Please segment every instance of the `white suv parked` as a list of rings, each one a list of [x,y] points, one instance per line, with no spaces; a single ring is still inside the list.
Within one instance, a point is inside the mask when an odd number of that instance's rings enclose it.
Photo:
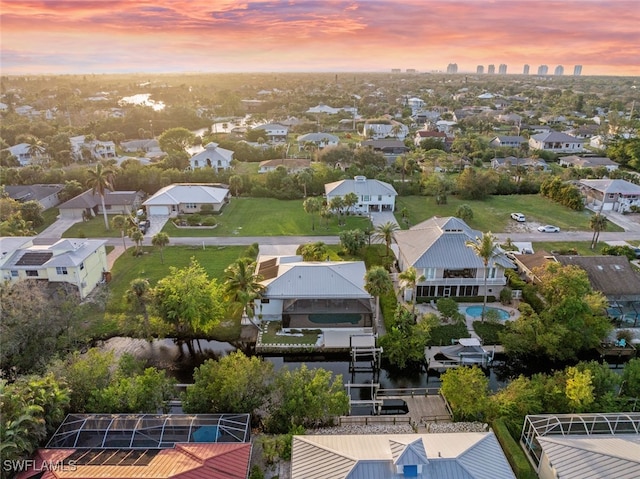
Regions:
[[[521,213],[511,213],[511,218],[519,222],[525,222],[526,220],[525,215]]]

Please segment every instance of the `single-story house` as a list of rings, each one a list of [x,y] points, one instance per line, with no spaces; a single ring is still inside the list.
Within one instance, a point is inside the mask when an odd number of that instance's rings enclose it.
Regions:
[[[406,230],[398,230],[394,234],[398,250],[398,264],[400,271],[405,271],[412,265],[425,279],[417,285],[417,298],[428,298],[484,296],[485,267],[482,259],[475,254],[473,250],[466,245],[466,241],[474,241],[483,236],[481,232],[470,228],[463,220],[455,217],[433,217]],[[487,295],[497,297],[506,284],[505,270],[515,267],[500,248],[496,246],[498,255],[489,264],[487,275]]]
[[[429,130],[418,130],[415,134],[414,140],[414,144],[419,147],[423,140],[431,139],[439,141],[443,143],[443,145],[447,143],[447,134],[441,131]]]
[[[258,173],[267,173],[275,170],[279,167],[283,167],[290,173],[297,173],[305,170],[311,168],[311,160],[300,158],[286,158],[284,159],[275,159],[262,161],[259,165]]]
[[[62,239],[51,245],[34,244],[34,237],[11,237],[0,239],[0,273],[4,281],[15,282],[27,279],[45,280],[51,283],[62,282],[77,286],[80,297],[84,299],[103,279],[103,273],[109,269],[106,257],[105,240],[87,239]]]
[[[540,158],[518,158],[511,156],[503,158],[493,158],[491,162],[492,168],[499,170],[517,168],[523,168],[529,170],[537,170],[546,171],[550,168],[545,160]]]
[[[229,199],[229,188],[209,184],[173,184],[159,190],[145,201],[142,204],[146,209],[148,216],[174,216],[185,213],[199,213],[204,205],[211,205],[214,211],[220,211]]]
[[[157,139],[139,139],[126,141],[120,143],[120,147],[126,152],[133,152],[142,151],[146,152],[157,151],[161,151],[159,143]]]
[[[67,201],[59,206],[60,218],[89,218],[103,213],[102,208],[102,201],[100,196],[96,191],[95,195],[91,189]],[[107,214],[120,214],[129,215],[135,212],[139,208],[144,194],[139,191],[115,191],[105,190],[105,194],[104,201]]]
[[[560,153],[576,152],[580,152],[584,151],[583,144],[585,140],[581,139],[556,131],[548,131],[550,132],[537,134],[530,137],[529,142],[529,146],[531,150],[541,150]]]
[[[490,146],[496,148],[502,147],[519,148],[528,141],[522,136],[495,136],[489,143]]]
[[[393,186],[388,183],[373,179],[368,179],[364,176],[357,176],[353,178],[325,184],[325,195],[328,204],[334,197],[343,197],[349,193],[355,193],[358,197],[359,203],[353,207],[353,212],[367,214],[371,212],[389,211],[393,212],[395,208],[395,200],[397,193]]]
[[[631,206],[636,206],[640,207],[640,186],[625,180],[617,179],[581,179],[579,182],[579,187],[585,198],[585,202],[586,206],[595,211],[601,210],[606,211],[614,211],[622,213],[629,211]]]
[[[32,461],[23,461],[22,471],[17,471],[16,479],[108,479],[119,478],[158,479],[224,479],[231,478],[246,479],[249,474],[251,451],[249,414],[243,414],[156,414],[70,414],[49,441],[46,447],[38,450]]]
[[[31,185],[8,185],[4,187],[5,192],[9,195],[9,197],[19,202],[36,201],[41,205],[44,211],[58,205],[60,202],[58,195],[63,188],[63,185],[59,184],[35,184]]]
[[[337,146],[339,143],[339,139],[337,136],[326,133],[309,133],[304,135],[299,136],[296,141],[297,141],[299,149],[304,149],[306,144],[310,143],[314,144],[316,148],[321,149],[332,146]]]
[[[373,332],[373,301],[371,295],[364,289],[366,269],[364,262],[358,261],[332,262],[304,262],[300,256],[265,256],[258,259],[257,274],[263,278],[261,283],[265,288],[261,298],[255,300],[255,314],[261,321],[281,321],[284,329],[324,329],[357,330],[363,332]]]
[[[514,474],[493,432],[463,433],[393,434],[329,435],[297,435],[292,438],[291,479],[370,479],[374,478],[467,479],[481,478],[504,479],[516,479]]]
[[[218,171],[230,169],[234,152],[223,148],[219,147],[217,143],[211,142],[204,147],[204,150],[196,154],[190,158],[189,163],[192,170],[203,168],[212,168]]]
[[[558,161],[561,166],[579,168],[579,169],[586,168],[604,168],[609,172],[617,170],[619,166],[619,164],[606,157],[581,157],[574,155],[569,156],[560,157]]]
[[[263,130],[264,132],[265,140],[269,142],[285,142],[287,139],[289,128],[281,124],[275,123],[268,123],[270,124],[265,124],[254,127],[254,130]]]
[[[342,111],[342,108],[336,108],[325,105],[321,103],[316,106],[310,108],[305,113],[316,114],[320,113],[324,114],[333,115],[338,113]]]
[[[380,139],[378,140],[366,140],[361,142],[361,147],[367,147],[383,154],[387,160],[387,164],[391,165],[397,157],[409,151],[403,141],[394,139]]]

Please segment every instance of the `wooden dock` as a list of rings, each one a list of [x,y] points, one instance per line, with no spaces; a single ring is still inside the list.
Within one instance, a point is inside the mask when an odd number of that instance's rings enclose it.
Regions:
[[[438,422],[452,422],[452,412],[444,397],[440,394],[438,388],[410,388],[408,389],[382,389],[378,390],[377,399],[403,399],[407,404],[409,411],[408,415],[411,419],[411,423],[416,430],[420,433],[427,432],[429,423]]]

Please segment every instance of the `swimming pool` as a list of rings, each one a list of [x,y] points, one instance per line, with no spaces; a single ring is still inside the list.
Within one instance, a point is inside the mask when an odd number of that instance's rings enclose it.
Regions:
[[[336,324],[349,323],[353,325],[357,325],[362,318],[361,314],[355,313],[343,313],[321,314],[313,313],[308,315],[308,319],[313,323],[318,324]]]
[[[482,316],[482,312],[483,306],[470,306],[465,309],[466,314],[475,318],[478,318]],[[487,307],[485,311],[496,311],[499,315],[499,319],[503,321],[508,320],[510,316],[509,312],[503,309],[499,308],[491,307]]]

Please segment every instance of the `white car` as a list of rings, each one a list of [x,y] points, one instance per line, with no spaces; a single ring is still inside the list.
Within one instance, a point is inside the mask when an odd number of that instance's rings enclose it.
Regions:
[[[556,226],[550,225],[543,225],[545,226],[540,226],[537,228],[539,232],[548,233],[555,233],[560,232],[560,228]]]
[[[521,213],[511,213],[511,218],[519,222],[525,222],[526,220],[525,215]]]

